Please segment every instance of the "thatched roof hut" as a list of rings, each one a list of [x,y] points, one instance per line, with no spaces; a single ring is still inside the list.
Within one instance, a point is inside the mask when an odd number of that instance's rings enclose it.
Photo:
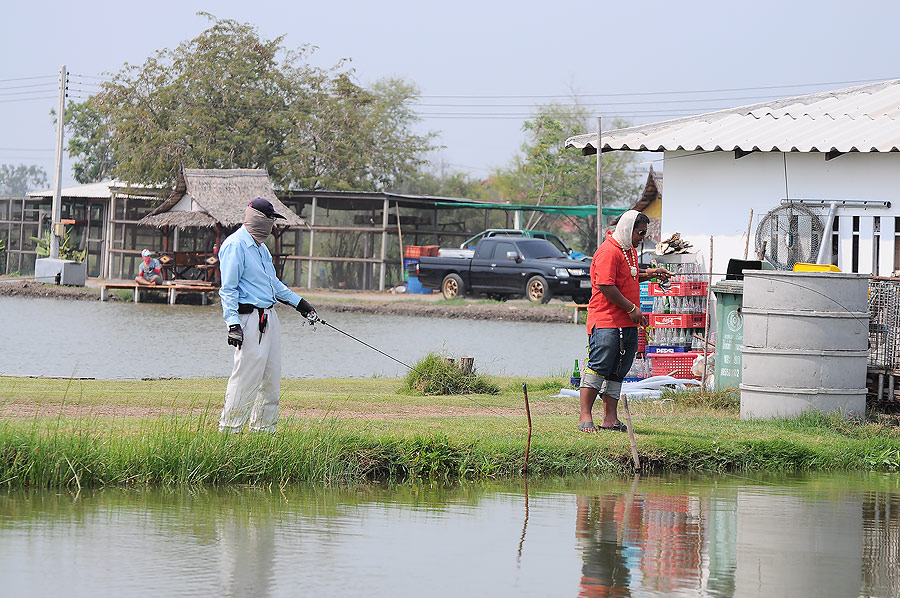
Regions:
[[[285,220],[279,220],[278,225],[303,226],[306,222],[281,202],[273,192],[271,182],[265,169],[186,169],[182,167],[179,171],[174,191],[169,198],[139,221],[138,225],[153,226],[158,228],[173,227],[182,229],[197,227],[214,228],[218,225],[224,229],[240,226],[243,222],[245,208],[253,198],[262,197],[270,201],[277,212],[285,216]]]

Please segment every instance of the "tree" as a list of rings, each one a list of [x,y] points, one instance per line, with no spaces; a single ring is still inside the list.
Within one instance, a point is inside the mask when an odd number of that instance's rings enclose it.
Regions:
[[[423,162],[421,155],[430,148],[431,135],[415,135],[410,131],[417,118],[409,105],[419,95],[414,86],[399,80],[380,81],[367,90],[354,82],[354,72],[341,63],[326,69],[307,64],[314,49],[306,44],[295,50],[285,49],[282,38],[262,39],[253,26],[206,15],[213,23],[198,36],[171,49],[160,50],[139,66],[125,65],[95,96],[74,110],[70,150],[85,156],[83,173],[88,177],[100,172],[105,159],[116,178],[143,184],[171,184],[180,163],[189,168],[266,168],[276,186],[284,188],[377,189],[412,173]],[[92,121],[94,110],[100,119]]]
[[[565,140],[569,137],[591,130],[588,111],[580,106],[553,104],[539,107],[535,115],[522,125],[527,138],[509,166],[496,172],[490,187],[505,199],[518,204],[580,205],[594,204],[596,200],[596,161],[570,149],[565,149]],[[625,206],[633,203],[640,188],[633,169],[634,157],[626,152],[612,152],[603,155],[603,184],[604,206]],[[566,218],[577,240],[573,245],[586,253],[596,250],[596,218],[573,218]],[[562,219],[532,211],[525,228],[536,228],[542,221]],[[625,122],[618,121],[613,124],[617,127],[628,126]]]
[[[112,130],[100,111],[97,101],[98,96],[93,96],[82,103],[71,102],[65,111],[65,127],[68,134],[67,152],[74,161],[72,168],[75,180],[83,184],[102,181],[108,178],[116,164],[112,149]]]
[[[47,186],[47,175],[43,168],[34,165],[28,166],[21,164],[17,166],[9,164],[2,164],[0,167],[0,196],[6,195],[13,196],[21,196],[29,191]]]

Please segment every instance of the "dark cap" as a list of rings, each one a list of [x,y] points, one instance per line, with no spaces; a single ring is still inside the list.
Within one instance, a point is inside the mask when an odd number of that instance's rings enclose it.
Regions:
[[[270,218],[277,218],[286,219],[284,216],[276,212],[271,202],[266,199],[261,197],[257,197],[250,202],[248,206],[257,210]]]

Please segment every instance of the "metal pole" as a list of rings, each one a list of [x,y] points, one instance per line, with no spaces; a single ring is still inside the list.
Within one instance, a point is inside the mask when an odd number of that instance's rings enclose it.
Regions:
[[[602,193],[602,158],[601,121],[602,117],[597,116],[597,141],[596,148],[597,152],[596,169],[596,182],[597,190],[596,194],[597,206],[597,248],[599,248],[603,240],[603,219],[602,210],[603,206]]]
[[[387,230],[389,218],[389,201],[386,196],[383,201],[383,215],[381,241],[381,253],[380,257],[381,261],[379,279],[379,291],[385,291],[386,271],[386,256]]]
[[[707,365],[709,353],[709,338],[711,299],[712,282],[711,278],[713,274],[713,237],[710,235],[710,256],[707,285],[706,304],[706,308],[704,318],[704,357],[702,378],[700,388],[701,396],[705,395],[707,372]]]
[[[404,249],[402,237],[402,231],[401,222],[399,201],[395,203],[397,218],[398,239],[400,259],[400,283],[402,286],[403,282],[405,269],[404,260]]]
[[[747,232],[747,236],[745,241],[745,245],[743,259],[746,260],[748,259],[749,244],[751,232],[753,216],[754,211],[751,207],[750,213],[750,217],[748,223]]]
[[[313,196],[311,204],[310,222],[309,249],[308,276],[307,288],[312,288],[314,262],[312,258],[314,257],[315,228],[316,222],[316,218],[317,198]]]
[[[61,199],[63,138],[64,134],[65,102],[67,83],[67,68],[63,64],[60,68],[59,89],[59,99],[57,115],[56,175],[54,196],[52,206],[51,241],[49,257],[56,260],[59,256],[59,249],[61,233]]]
[[[829,203],[829,209],[817,257],[816,264],[825,264],[826,255],[830,264],[831,259],[831,255],[833,231],[834,218],[838,206],[836,202]]]

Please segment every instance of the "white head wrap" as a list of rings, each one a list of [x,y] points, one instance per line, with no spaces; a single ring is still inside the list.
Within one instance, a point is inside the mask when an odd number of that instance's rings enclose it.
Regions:
[[[635,220],[640,213],[635,210],[629,210],[622,214],[612,235],[613,237],[625,252],[633,247],[632,242],[632,235],[635,224]]]

